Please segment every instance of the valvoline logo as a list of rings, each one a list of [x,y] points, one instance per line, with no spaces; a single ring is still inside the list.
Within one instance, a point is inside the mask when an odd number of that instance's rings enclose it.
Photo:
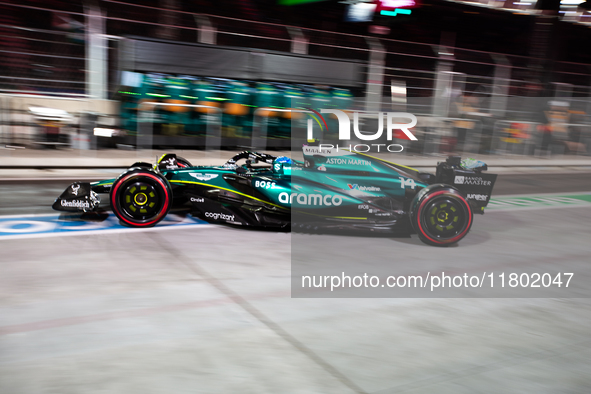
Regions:
[[[381,191],[381,188],[380,187],[370,186],[360,186],[357,184],[348,184],[349,189],[351,190],[368,191],[373,192],[377,192]]]

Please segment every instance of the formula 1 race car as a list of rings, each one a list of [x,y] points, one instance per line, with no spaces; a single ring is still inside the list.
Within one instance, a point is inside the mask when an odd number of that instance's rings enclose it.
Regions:
[[[481,214],[488,203],[497,175],[482,173],[488,168],[482,162],[451,157],[439,163],[435,174],[425,173],[375,157],[344,150],[321,148],[317,146],[303,146],[303,161],[296,161],[284,156],[277,157],[269,154],[246,151],[233,157],[222,166],[194,166],[186,160],[173,154],[166,154],[155,164],[140,162],[134,164],[117,178],[93,183],[75,182],[66,189],[53,205],[55,210],[88,212],[99,210],[100,194],[108,192],[110,208],[123,224],[133,227],[154,226],[165,217],[172,207],[189,207],[194,215],[209,222],[268,228],[302,230],[341,229],[368,230],[376,232],[402,231],[408,233],[417,233],[422,241],[431,245],[443,246],[456,243],[466,235],[472,226],[474,212]]]

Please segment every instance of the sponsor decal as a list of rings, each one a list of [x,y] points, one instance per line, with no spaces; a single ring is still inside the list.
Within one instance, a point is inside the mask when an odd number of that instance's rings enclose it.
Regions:
[[[190,197],[190,201],[196,203],[202,203],[204,202],[204,198],[200,198]]]
[[[61,199],[63,200],[60,201],[61,206],[66,207],[84,209],[89,209],[91,204],[87,201],[81,200],[74,200],[70,201]]]
[[[328,148],[316,147],[305,146],[304,145],[303,150],[304,155],[312,155],[316,154],[329,155],[333,154],[335,152],[333,150]]]
[[[488,195],[476,194],[467,194],[467,199],[479,201],[487,201]]]
[[[400,185],[403,189],[407,187],[409,187],[414,190],[416,186],[416,185],[415,181],[411,178],[409,178],[399,177],[400,181]]]
[[[381,191],[381,188],[372,186],[360,186],[357,184],[348,184],[349,189],[354,190],[365,191],[376,192]]]
[[[280,203],[286,203],[293,204],[294,200],[299,205],[338,206],[342,204],[342,198],[337,195],[331,195],[296,193],[291,193],[283,192],[278,195]]]
[[[366,160],[352,159],[333,158],[329,158],[326,160],[326,164],[343,164],[354,165],[371,166],[371,161]]]
[[[166,166],[167,169],[177,169],[179,168],[177,164],[177,162],[175,158],[172,157],[168,159],[163,161],[163,162],[167,163]]]
[[[280,163],[276,163],[275,165],[274,163],[274,167],[275,171],[280,171],[281,167],[281,164]]]
[[[324,171],[324,172],[326,171],[326,167],[324,165],[320,165],[317,169],[320,171]]]
[[[482,177],[459,176],[455,176],[454,183],[455,184],[469,185],[476,186],[491,186],[491,181],[484,180]]]
[[[201,181],[209,181],[218,177],[220,175],[216,174],[198,173],[190,173],[191,176]]]
[[[267,189],[276,189],[277,187],[275,182],[268,181],[264,181],[256,180],[254,186],[258,188]]]
[[[78,184],[74,185],[71,186],[72,192],[71,190],[72,194],[73,194],[77,196],[78,194],[79,188],[80,190],[80,185]]]
[[[388,216],[392,215],[390,213],[386,213],[379,209],[374,208],[370,208],[370,206],[366,204],[360,204],[359,206],[358,204],[358,209],[363,210],[367,210],[369,214],[374,214],[377,216]]]
[[[205,216],[211,218],[215,220],[221,219],[222,220],[230,221],[234,221],[234,215],[232,215],[221,213],[207,212],[206,211]]]

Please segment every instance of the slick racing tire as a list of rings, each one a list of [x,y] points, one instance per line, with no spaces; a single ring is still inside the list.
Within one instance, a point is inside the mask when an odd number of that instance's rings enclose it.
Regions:
[[[413,226],[422,241],[427,244],[437,246],[448,246],[456,243],[462,239],[470,230],[473,220],[473,214],[469,204],[459,191],[450,187],[436,187],[418,195],[412,205],[411,218]]]
[[[120,175],[115,181],[112,186],[110,194],[110,203],[112,210],[122,223],[132,227],[147,227],[154,226],[166,216],[170,209],[172,201],[172,191],[169,183],[162,175],[151,169],[138,167],[140,168],[132,168]]]

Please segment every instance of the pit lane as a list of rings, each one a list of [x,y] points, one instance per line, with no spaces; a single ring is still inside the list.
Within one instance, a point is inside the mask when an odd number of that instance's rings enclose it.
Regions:
[[[0,239],[0,392],[38,393],[53,390],[59,392],[269,392],[367,393],[584,392],[589,388],[591,303],[586,299],[290,299],[291,234],[254,231],[196,223],[194,227],[175,225],[149,231],[88,232],[70,236]],[[585,268],[588,264],[591,211],[586,205],[550,204],[532,208],[517,204],[477,217],[473,229],[458,247],[443,249],[427,247],[416,238],[346,237],[347,243],[363,247],[348,249],[369,263],[382,258],[391,260],[392,270],[419,258],[441,268],[453,267],[458,260],[469,260],[476,270],[494,267],[517,271],[560,264],[567,260]],[[2,184],[0,202],[3,214],[54,214],[49,206],[70,181]],[[560,175],[552,182],[545,176],[500,176],[494,194],[510,202],[515,194],[538,198],[544,193],[590,192],[591,184],[585,174]],[[324,236],[307,234],[307,247],[335,259],[342,251],[319,249]]]

